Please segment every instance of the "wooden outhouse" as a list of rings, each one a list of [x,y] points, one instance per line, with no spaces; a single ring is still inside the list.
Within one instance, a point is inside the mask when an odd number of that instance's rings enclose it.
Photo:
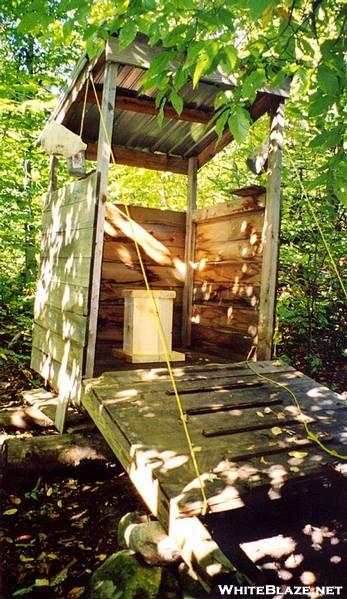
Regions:
[[[32,366],[63,396],[78,401],[81,379],[118,366],[112,350],[123,344],[123,289],[144,288],[144,283],[133,241],[134,235],[142,253],[150,285],[153,289],[174,290],[173,349],[190,348],[235,361],[245,358],[254,345],[258,359],[270,359],[273,330],[280,203],[280,178],[284,91],[260,90],[249,110],[252,119],[256,120],[267,112],[270,116],[270,137],[269,172],[267,189],[255,186],[237,190],[229,202],[197,210],[198,170],[233,140],[228,129],[218,142],[213,120],[215,96],[222,90],[233,89],[235,82],[218,71],[203,77],[196,89],[190,81],[183,87],[184,108],[179,115],[169,103],[165,105],[163,126],[157,122],[156,89],[144,96],[141,92],[141,78],[159,49],[148,45],[145,38],[139,37],[126,50],[120,50],[117,37],[111,37],[101,54],[90,63],[85,56],[78,64],[68,87],[50,119],[79,134],[85,98],[86,103],[83,119],[83,141],[87,143],[86,158],[95,162],[96,170],[87,176],[56,189],[58,158],[52,157],[50,188],[44,199],[40,269],[36,298],[32,356]],[[107,202],[107,190],[111,152],[110,141],[115,160],[119,164],[178,173],[187,178],[187,208],[185,213],[134,206],[129,208],[133,223],[131,227],[122,207]]]
[[[249,110],[253,121],[268,112],[270,119],[267,189],[253,186],[236,191],[228,202],[197,209],[199,169],[233,140],[228,129],[218,141],[213,121],[214,99],[220,90],[233,89],[234,81],[217,72],[203,77],[195,90],[189,81],[182,90],[185,105],[180,115],[167,103],[162,127],[157,123],[156,90],[144,96],[141,92],[141,78],[158,50],[140,37],[125,50],[120,49],[117,38],[111,38],[98,58],[82,60],[51,118],[78,134],[84,110],[83,136],[87,159],[96,161],[96,171],[56,190],[57,158],[52,158],[50,188],[44,200],[40,267],[33,334],[32,367],[50,383],[61,399],[57,425],[61,431],[67,399],[83,405],[126,470],[148,507],[178,544],[183,559],[198,572],[207,591],[220,574],[236,571],[225,555],[235,557],[232,530],[228,531],[228,513],[256,504],[260,515],[270,500],[311,489],[312,481],[326,484],[326,478],[342,478],[346,467],[338,463],[347,450],[345,405],[338,396],[279,360],[271,361],[280,211],[280,178],[284,91],[259,90]],[[174,299],[171,348],[185,353],[186,361],[173,364],[128,364],[119,352],[123,342],[124,297],[143,297],[144,273],[157,296]],[[175,172],[187,178],[187,206],[184,212],[112,204],[106,200],[111,157],[117,164]],[[259,573],[244,545],[237,567],[255,579]],[[252,349],[257,362],[244,361]]]

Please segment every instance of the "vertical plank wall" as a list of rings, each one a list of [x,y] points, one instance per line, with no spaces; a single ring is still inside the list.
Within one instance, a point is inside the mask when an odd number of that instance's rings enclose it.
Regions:
[[[93,247],[95,210],[96,202],[96,175],[94,174],[85,179],[70,183],[58,190],[47,194],[44,199],[39,277],[35,301],[31,367],[45,378],[64,398],[77,398],[82,372],[87,329],[89,289]]]
[[[195,242],[195,264],[193,289],[192,336],[192,346],[204,351],[227,356],[232,360],[237,361],[245,359],[252,345],[257,343],[261,265],[261,239],[264,216],[265,194],[256,196],[242,197],[226,203],[195,211],[192,218],[196,225]]]
[[[122,347],[123,335],[123,321],[124,301],[122,295],[124,289],[144,288],[145,286],[133,239],[133,230],[128,220],[118,212],[115,206],[109,203],[106,206],[104,249],[102,266],[97,343],[97,363],[101,366],[110,355],[110,347]],[[135,233],[145,265],[150,284],[153,289],[172,289],[177,293],[174,305],[173,342],[176,346],[181,344],[182,298],[183,292],[184,270],[185,213],[132,206],[128,209],[134,222]],[[124,211],[124,206],[119,206],[120,210]]]

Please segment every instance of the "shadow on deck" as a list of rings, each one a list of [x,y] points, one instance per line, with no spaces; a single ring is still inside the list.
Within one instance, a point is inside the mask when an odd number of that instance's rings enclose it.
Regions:
[[[309,423],[310,428],[328,448],[347,454],[347,419],[346,402],[337,395],[289,366],[276,362],[258,362],[252,366],[272,381],[262,379],[244,364],[214,363],[206,361],[193,365],[182,364],[175,367],[175,376],[208,500],[209,515],[201,519],[202,498],[178,414],[175,398],[166,368],[150,368],[111,371],[85,383],[82,402],[150,509],[181,548],[183,558],[197,569],[207,585],[228,570],[235,571],[224,554],[231,558],[237,568],[249,573],[253,580],[261,571],[249,545],[254,541],[239,539],[237,522],[247,513],[265,525],[261,533],[265,538],[272,528],[265,518],[270,500],[282,499],[279,505],[293,497],[299,498],[315,489],[324,491],[324,485],[343,484],[345,466],[336,458],[323,451],[306,435],[303,420]],[[288,387],[295,393],[302,409],[302,414],[286,390],[278,386],[276,382]],[[234,550],[239,546],[239,564]],[[224,532],[224,542],[218,530]]]

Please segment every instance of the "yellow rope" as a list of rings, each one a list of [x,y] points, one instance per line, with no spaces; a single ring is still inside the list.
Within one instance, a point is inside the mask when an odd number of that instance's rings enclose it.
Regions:
[[[250,351],[245,362],[244,362],[250,370],[256,374],[256,376],[280,388],[285,390],[291,397],[294,403],[298,410],[299,414],[302,418],[302,422],[304,426],[307,437],[319,446],[323,451],[332,456],[343,460],[347,460],[347,455],[341,454],[334,450],[326,446],[310,428],[302,409],[298,399],[296,395],[289,387],[284,384],[277,381],[260,373],[254,368],[253,364],[249,362],[249,359],[256,348],[253,346]]]
[[[315,223],[319,232],[328,255],[341,287],[346,299],[347,299],[347,290],[345,286],[335,260],[333,256],[329,245],[327,241],[324,233],[321,227],[318,219],[315,213],[313,206],[300,177],[297,169],[295,164],[288,151],[287,155],[299,182],[302,192],[304,195],[310,210]]]
[[[84,126],[85,116],[86,112],[87,100],[89,85],[89,78],[88,76],[86,83],[84,98],[83,103],[81,119],[80,130],[79,136],[82,138],[82,135]]]
[[[156,324],[164,351],[166,364],[168,369],[170,381],[173,389],[181,421],[187,442],[192,462],[199,484],[203,503],[202,514],[206,514],[208,507],[205,487],[195,454],[194,448],[188,428],[181,400],[179,394],[174,374],[170,360],[170,355],[163,327],[154,295],[150,286],[139,246],[136,237],[134,222],[130,215],[129,208],[125,202],[125,213],[116,206],[117,211],[128,220],[132,229],[132,235],[140,265],[141,270],[147,291],[151,299],[156,319]],[[116,161],[102,112],[100,104],[95,87],[92,75],[90,73],[90,79],[93,89],[98,109],[106,140],[110,148],[113,165],[117,165]]]

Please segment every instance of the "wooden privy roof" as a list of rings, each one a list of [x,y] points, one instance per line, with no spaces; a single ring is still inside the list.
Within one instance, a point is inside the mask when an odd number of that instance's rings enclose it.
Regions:
[[[232,141],[232,136],[229,130],[224,133],[220,141],[216,144],[215,122],[208,124],[214,113],[214,100],[221,90],[232,90],[236,84],[235,78],[225,76],[220,70],[202,77],[197,87],[193,88],[192,81],[187,82],[180,92],[184,100],[184,109],[179,116],[171,104],[167,104],[164,111],[164,121],[161,127],[157,119],[158,111],[154,103],[158,90],[153,89],[145,94],[141,93],[141,81],[152,60],[161,50],[160,46],[150,47],[145,36],[137,36],[136,40],[125,49],[120,49],[118,37],[111,37],[100,55],[90,62],[86,56],[82,57],[76,67],[69,85],[61,97],[51,117],[79,135],[81,122],[84,93],[89,71],[92,73],[98,95],[101,100],[106,60],[112,60],[119,64],[116,85],[116,105],[112,141],[116,158],[119,163],[187,174],[188,157],[197,156],[199,168]],[[87,158],[92,160],[96,159],[99,124],[99,115],[93,90],[89,87],[83,133],[83,140],[88,144]],[[249,110],[252,119],[256,120],[271,109],[281,98],[288,96],[288,88],[274,90],[260,90]]]

